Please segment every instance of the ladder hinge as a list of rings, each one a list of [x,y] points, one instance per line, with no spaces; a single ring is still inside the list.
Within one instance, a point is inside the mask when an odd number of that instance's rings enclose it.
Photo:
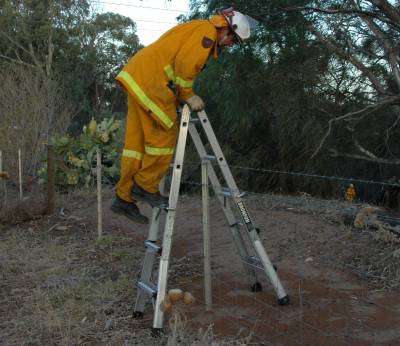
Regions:
[[[158,254],[161,254],[163,248],[157,245],[152,241],[148,240],[147,239],[144,243],[145,247],[148,249],[153,251]]]
[[[218,193],[226,197],[233,197],[240,198],[242,197],[247,193],[245,192],[234,191],[226,187],[221,187],[221,189]]]
[[[154,298],[157,296],[157,291],[156,287],[151,284],[147,284],[143,282],[139,281],[137,283],[137,287],[145,292],[149,295]]]
[[[213,155],[207,154],[202,157],[203,160],[215,161],[218,159]]]
[[[243,223],[240,221],[236,221],[236,222],[230,225],[229,227],[232,227],[230,228],[238,226],[243,226]]]

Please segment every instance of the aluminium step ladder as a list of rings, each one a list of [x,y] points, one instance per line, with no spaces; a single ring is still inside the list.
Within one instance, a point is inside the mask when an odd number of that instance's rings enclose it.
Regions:
[[[146,301],[149,296],[152,301],[154,310],[153,327],[153,332],[156,336],[162,331],[164,314],[162,307],[166,295],[168,272],[173,235],[176,210],[179,194],[184,156],[188,130],[190,134],[201,160],[207,163],[208,178],[226,216],[236,249],[240,256],[245,270],[248,274],[251,289],[254,293],[262,289],[257,277],[256,271],[264,272],[275,291],[278,299],[278,304],[283,305],[289,304],[290,299],[282,285],[259,237],[259,229],[255,227],[245,204],[242,198],[244,194],[239,191],[207,116],[204,110],[197,113],[197,117],[192,118],[189,108],[186,104],[183,108],[180,123],[180,127],[173,168],[168,207],[163,210],[158,208],[153,208],[152,216],[148,238],[145,242],[146,250],[140,279],[137,283],[137,296],[133,314],[133,318],[139,318],[143,316]],[[166,212],[163,238],[161,246],[157,244],[160,216],[163,211]],[[208,154],[195,124],[200,124],[214,154]],[[157,285],[152,282],[153,268],[156,257],[160,257]],[[216,162],[225,181],[226,187],[221,185],[212,162]],[[241,220],[235,215],[231,205],[236,206],[236,214],[240,215]]]

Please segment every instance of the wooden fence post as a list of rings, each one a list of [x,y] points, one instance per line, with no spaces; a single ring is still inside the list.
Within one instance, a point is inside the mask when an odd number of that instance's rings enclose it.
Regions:
[[[18,163],[19,181],[19,198],[22,202],[23,197],[22,176],[22,156],[21,149],[18,149]]]
[[[100,149],[97,149],[96,155],[97,157],[97,164],[96,168],[97,176],[97,192],[98,212],[98,238],[102,238],[102,195],[101,172],[102,167],[101,166],[101,154]]]
[[[203,159],[201,164],[202,180],[202,208],[203,238],[204,262],[204,274],[205,296],[205,301],[206,311],[212,311],[212,294],[211,271],[210,251],[211,253],[210,237],[209,208],[209,192],[208,171],[208,167],[209,161]]]
[[[7,188],[5,180],[1,182],[1,191],[3,192],[4,198],[4,202],[0,201],[0,205],[3,204],[3,207],[6,207],[7,201]],[[4,171],[3,170],[3,153],[1,149],[0,151],[0,172]]]
[[[55,209],[55,169],[54,150],[53,145],[49,144],[47,144],[47,209],[47,214],[53,214]]]

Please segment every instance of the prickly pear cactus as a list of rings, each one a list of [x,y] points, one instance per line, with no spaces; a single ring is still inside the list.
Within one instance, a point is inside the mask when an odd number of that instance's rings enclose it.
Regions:
[[[65,135],[53,138],[54,149],[56,156],[56,184],[61,187],[76,186],[80,186],[89,187],[94,184],[96,171],[96,155],[97,149],[100,149],[102,161],[102,177],[105,183],[114,183],[118,180],[120,157],[123,139],[122,134],[122,122],[114,119],[114,116],[109,118],[105,118],[99,123],[93,118],[84,126],[80,135],[76,137]],[[41,182],[46,182],[47,172],[45,162],[38,172]]]

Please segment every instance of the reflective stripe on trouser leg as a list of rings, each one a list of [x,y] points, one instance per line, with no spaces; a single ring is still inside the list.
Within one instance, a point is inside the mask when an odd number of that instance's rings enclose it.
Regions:
[[[133,176],[139,171],[141,167],[144,154],[144,136],[141,121],[141,113],[147,113],[132,96],[128,95],[128,109],[126,126],[125,141],[124,148],[122,153],[121,162],[120,179],[116,186],[116,192],[119,197],[127,201],[132,201],[131,193],[133,185]]]
[[[178,127],[175,121],[171,129],[166,130],[155,122],[151,117],[144,113],[142,116],[141,122],[144,134],[145,144],[144,154],[140,170],[135,174],[134,179],[137,184],[148,192],[154,193],[159,191],[159,185],[160,181],[167,171],[172,160],[178,132]]]

